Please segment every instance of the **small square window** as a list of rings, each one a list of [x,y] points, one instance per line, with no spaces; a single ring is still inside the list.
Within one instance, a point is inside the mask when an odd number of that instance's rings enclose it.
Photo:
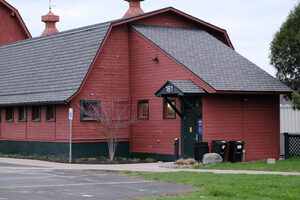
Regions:
[[[40,122],[40,113],[41,107],[39,106],[32,106],[31,112],[32,110],[31,115],[31,121],[36,122]]]
[[[169,103],[165,100],[163,100],[163,119],[175,119],[176,117],[176,113]],[[174,99],[169,99],[169,100],[172,104],[172,105],[176,106],[176,100]]]
[[[138,119],[142,120],[149,119],[149,100],[139,100],[138,103]]]
[[[80,115],[81,121],[100,121],[101,113],[101,101],[99,100],[81,100],[80,103],[80,109],[81,113]]]
[[[12,107],[6,107],[5,110],[5,116],[6,122],[13,122],[14,120],[14,108]]]
[[[49,122],[55,122],[56,120],[56,109],[55,105],[50,105],[46,106],[46,121]]]
[[[27,120],[27,108],[25,106],[22,106],[18,107],[18,121],[21,122],[26,122]]]

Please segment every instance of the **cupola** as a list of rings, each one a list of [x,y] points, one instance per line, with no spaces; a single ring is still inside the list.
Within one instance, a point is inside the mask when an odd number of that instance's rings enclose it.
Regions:
[[[129,2],[129,8],[125,15],[122,17],[125,18],[141,14],[145,13],[144,12],[141,8],[140,6],[140,2],[144,0],[124,0],[128,2]]]
[[[51,8],[52,7],[49,7],[49,11],[46,15],[42,16],[41,20],[45,23],[45,29],[42,34],[41,36],[44,36],[59,32],[56,27],[56,22],[59,22],[59,16],[56,15],[52,13]]]

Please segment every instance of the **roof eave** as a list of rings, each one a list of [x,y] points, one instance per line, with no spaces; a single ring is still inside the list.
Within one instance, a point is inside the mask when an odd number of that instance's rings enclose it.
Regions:
[[[51,101],[35,102],[28,102],[14,103],[0,104],[0,107],[18,106],[23,106],[38,105],[51,105],[55,104],[56,105],[61,104],[65,104],[68,102],[64,101],[60,100],[61,101]]]
[[[288,91],[242,91],[226,90],[227,91],[223,90],[217,90],[216,94],[278,94],[276,95],[285,94],[291,94],[293,91],[292,90]]]

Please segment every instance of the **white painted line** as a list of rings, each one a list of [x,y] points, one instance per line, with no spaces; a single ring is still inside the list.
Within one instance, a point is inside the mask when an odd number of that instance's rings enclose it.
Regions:
[[[92,195],[82,195],[82,197],[88,197],[89,198],[94,196]]]
[[[15,186],[1,186],[0,189],[9,189],[26,188],[41,188],[46,187],[44,188],[51,187],[61,187],[78,186],[83,186],[100,185],[110,185],[127,184],[132,184],[149,183],[153,183],[156,181],[134,181],[132,182],[106,182],[92,183],[88,183],[70,184],[66,184],[48,185],[33,185]]]

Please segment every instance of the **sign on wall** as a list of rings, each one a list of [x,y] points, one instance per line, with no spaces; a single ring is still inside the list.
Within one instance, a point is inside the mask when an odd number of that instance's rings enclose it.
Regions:
[[[174,93],[174,86],[172,85],[167,85],[165,88],[166,93]]]
[[[73,120],[73,108],[69,108],[69,120]]]

